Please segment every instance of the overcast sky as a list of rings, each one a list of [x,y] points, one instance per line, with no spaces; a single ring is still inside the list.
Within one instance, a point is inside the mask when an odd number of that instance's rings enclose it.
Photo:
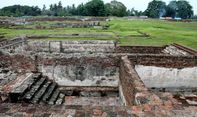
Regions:
[[[16,4],[24,5],[35,6],[39,6],[41,9],[44,3],[47,7],[51,4],[59,2],[57,1],[62,1],[63,6],[71,5],[73,4],[77,5],[81,3],[85,3],[91,0],[0,0],[0,8],[7,6],[13,5]],[[147,7],[149,2],[153,0],[116,0],[119,1],[125,4],[125,6],[129,9],[130,9],[134,7],[135,9],[144,11]],[[190,2],[193,7],[194,13],[197,14],[197,0],[186,0]],[[102,0],[106,3],[112,1],[110,0]],[[165,1],[166,3],[170,3],[168,2],[172,0],[170,0],[162,0]]]

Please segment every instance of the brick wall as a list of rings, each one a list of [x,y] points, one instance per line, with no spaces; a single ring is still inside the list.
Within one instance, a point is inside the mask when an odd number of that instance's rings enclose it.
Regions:
[[[29,72],[34,71],[36,67],[35,64],[34,58],[29,57],[22,55],[11,55],[13,56],[5,55],[1,55],[0,58],[1,62],[0,60],[0,67],[3,68],[8,68],[19,73],[24,72]]]
[[[90,65],[100,66],[104,68],[109,67],[119,67],[119,57],[113,57],[115,56],[107,57],[82,57],[80,58],[76,57],[66,58],[59,56],[55,56],[51,58],[47,57],[43,57],[42,55],[36,57],[32,55],[33,56],[19,55],[0,55],[0,67],[5,68],[10,68],[15,71],[20,72],[27,72],[36,70],[38,66],[36,65],[40,65],[44,66],[46,65],[50,66],[59,65],[65,66],[67,65],[71,65],[84,66],[92,64]]]
[[[157,46],[159,47],[155,46],[120,46],[116,47],[116,52],[119,53],[134,53],[149,54],[147,53],[154,54],[162,54],[162,50],[166,48],[165,47],[161,47]]]
[[[128,55],[128,56],[130,60],[131,61],[135,64],[139,65],[154,66],[162,67],[179,68],[190,67],[197,66],[197,56],[178,56],[162,55],[145,54],[140,54],[136,55]]]
[[[120,74],[119,72],[120,76],[119,78],[120,80],[120,84],[122,89],[121,89],[124,96],[123,97],[126,102],[125,103],[126,106],[131,106],[136,104],[135,99],[136,101],[136,94],[140,92],[142,92],[146,93],[148,90],[143,83],[135,70],[133,65],[131,63],[127,57],[128,56],[125,56],[121,58],[120,67]]]

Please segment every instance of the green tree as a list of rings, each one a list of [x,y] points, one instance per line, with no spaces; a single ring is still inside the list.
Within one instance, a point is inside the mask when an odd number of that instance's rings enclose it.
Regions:
[[[133,7],[132,9],[127,11],[128,16],[135,16],[135,9]]]
[[[173,17],[173,18],[176,17],[180,17],[184,19],[191,18],[191,17],[193,14],[192,6],[189,4],[190,3],[184,0],[177,0],[179,1],[174,0],[172,1],[168,4],[168,5],[166,9],[166,16]]]
[[[167,5],[166,10],[166,16],[169,17],[174,17],[172,18],[176,17],[176,12],[178,8],[177,6],[177,2],[174,0],[172,1]]]
[[[115,0],[111,1],[110,3],[106,4],[106,9],[108,10],[108,14],[112,15],[113,16],[123,17],[123,16],[127,15],[127,9],[124,4]]]
[[[112,12],[110,11],[112,11],[111,4],[110,3],[106,3],[105,6],[105,16],[112,16]]]
[[[177,16],[183,18],[184,19],[191,18],[193,16],[193,12],[192,7],[189,3],[189,2],[184,0],[180,0],[178,1],[177,2],[177,8],[178,6],[177,12]]]
[[[0,15],[3,16],[12,16],[16,17],[23,16],[34,16],[41,15],[41,9],[39,9],[36,5],[35,7],[25,6],[18,5],[15,5],[11,6],[5,7],[1,9],[1,13]]]
[[[61,1],[59,1],[58,4],[57,9],[58,9],[62,10],[63,8]]]
[[[84,4],[83,3],[79,5],[78,6],[76,10],[76,14],[79,16],[85,16],[86,14],[86,10]]]
[[[130,16],[141,16],[145,14],[141,11],[135,10],[133,7],[132,9],[127,11],[127,15]]]
[[[43,5],[42,11],[42,15],[48,15],[48,11],[49,12],[46,8],[46,5]]]
[[[57,16],[65,16],[66,14],[66,13],[62,5],[61,1],[59,1],[59,2],[56,9],[55,10],[55,14],[56,12]]]
[[[104,16],[105,14],[105,6],[103,1],[101,0],[93,0],[89,1],[89,2],[85,4],[85,9],[86,15],[91,16]]]
[[[147,15],[149,17],[154,18],[158,18],[164,16],[166,11],[165,12],[166,8],[166,3],[162,1],[158,0],[154,0],[148,4],[148,8],[145,10],[145,15]]]

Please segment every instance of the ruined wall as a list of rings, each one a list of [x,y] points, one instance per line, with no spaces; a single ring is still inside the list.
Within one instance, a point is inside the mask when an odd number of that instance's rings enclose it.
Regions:
[[[99,52],[110,53],[114,52],[114,48],[115,49],[113,41],[71,41],[73,42],[69,41],[65,41],[63,42],[62,43],[62,48],[63,52],[68,53],[83,52]]]
[[[178,48],[174,46],[170,45],[171,46],[167,46],[163,51],[163,53],[170,54],[170,55],[183,56],[189,56],[190,54],[189,53]]]
[[[165,47],[161,47],[157,46],[159,47],[155,46],[117,46],[116,48],[116,52],[119,53],[135,53],[146,54],[150,54],[148,53],[153,54],[162,54],[163,53],[162,50],[166,48]]]
[[[165,95],[160,97],[152,92],[150,92],[144,84],[142,80],[141,80],[134,67],[134,64],[128,60],[127,56],[125,56],[121,58],[120,67],[120,83],[119,87],[121,92],[122,90],[122,93],[120,93],[120,97],[123,98],[123,103],[127,106],[144,106],[147,110],[147,105],[162,105],[167,102],[172,101],[176,103],[176,101],[172,100],[172,95],[170,94]],[[163,102],[161,98],[165,99]],[[137,109],[136,107],[135,109]]]
[[[197,57],[195,56],[177,56],[165,55],[161,55],[145,54],[140,54],[136,55],[132,54],[134,55],[129,55],[130,62],[131,60],[134,64],[138,65],[155,66],[162,67],[177,68],[192,67],[197,66]]]
[[[90,52],[103,52],[105,53],[114,52],[114,45],[113,41],[51,41],[31,40],[30,42],[29,40],[27,47],[26,45],[26,50],[28,51],[45,52],[56,52],[69,53],[73,53]]]
[[[120,67],[120,77],[119,75],[120,81],[120,91],[122,91],[121,99],[122,98],[124,99],[122,99],[124,104],[128,106],[131,106],[139,103],[137,102],[139,101],[140,103],[140,99],[138,100],[138,96],[140,97],[140,94],[143,93],[149,93],[147,92],[148,90],[143,83],[137,73],[133,67],[133,66],[127,57],[128,56],[125,56],[121,58]]]
[[[39,71],[46,75],[51,79],[55,80],[59,85],[66,86],[118,86],[118,79],[119,75],[118,70],[118,59],[116,58],[108,57],[104,58],[100,57],[91,57],[73,58],[75,57],[69,58],[45,58],[39,57],[38,60]]]
[[[43,52],[49,52],[50,48],[49,42],[51,41],[43,40],[41,41],[28,41],[28,43],[25,47],[25,50],[28,51]],[[59,50],[58,48],[57,52]]]
[[[22,55],[0,55],[0,68],[7,68],[18,73],[24,72],[28,72],[35,71],[36,67],[34,57],[30,57]]]
[[[99,21],[74,21],[76,22],[70,21],[69,21],[62,23],[58,23],[50,25],[50,28],[54,29],[55,28],[90,28],[96,26],[101,26]]]
[[[106,21],[107,17],[88,17],[90,18],[84,17],[45,17],[43,18],[28,18],[24,19],[28,22],[45,21]]]
[[[131,77],[131,73],[129,73],[129,69],[128,68],[130,67],[125,67],[127,64],[123,61],[121,61],[120,64],[120,70],[119,75],[120,73],[119,77],[120,81],[119,87],[120,93],[120,97],[123,102],[123,104],[128,106],[129,104],[130,106],[134,105],[134,88],[133,83]]]
[[[189,88],[195,88],[197,87],[196,82],[197,84],[197,65],[196,67],[184,68],[183,69],[171,68],[158,67],[150,66],[136,65],[135,68],[138,74],[143,81],[147,87],[152,88],[184,88],[182,87]]]
[[[22,38],[16,38],[12,39],[0,41],[0,49],[11,48],[13,46],[15,46],[20,45],[18,44],[22,45],[24,42],[25,44],[26,39]],[[20,43],[21,43],[22,44],[20,44]]]

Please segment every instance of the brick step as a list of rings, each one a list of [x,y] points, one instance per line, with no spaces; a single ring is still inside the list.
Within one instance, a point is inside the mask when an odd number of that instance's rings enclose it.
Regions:
[[[17,87],[11,92],[16,94],[16,93],[20,94],[19,93],[22,95],[24,95],[30,88],[31,90],[31,88],[35,83],[36,82],[41,78],[37,75],[39,74],[32,74],[32,76],[31,76],[26,80],[18,87]]]
[[[42,86],[46,81],[46,77],[42,77],[41,79],[36,82],[34,86],[32,86],[32,88],[24,95],[24,99],[27,100],[31,100],[34,95]]]
[[[33,103],[38,103],[41,98],[46,92],[46,91],[50,86],[52,82],[51,81],[47,81],[42,87],[39,91],[36,92],[32,100],[30,101]]]
[[[51,97],[48,102],[48,104],[53,105],[55,104],[55,102],[57,99],[60,93],[59,89],[57,88],[53,93]]]
[[[55,103],[57,105],[61,105],[64,101],[65,94],[61,93],[60,93]]]
[[[54,82],[53,82],[44,95],[42,99],[42,101],[46,103],[50,98],[57,87],[57,84]]]

